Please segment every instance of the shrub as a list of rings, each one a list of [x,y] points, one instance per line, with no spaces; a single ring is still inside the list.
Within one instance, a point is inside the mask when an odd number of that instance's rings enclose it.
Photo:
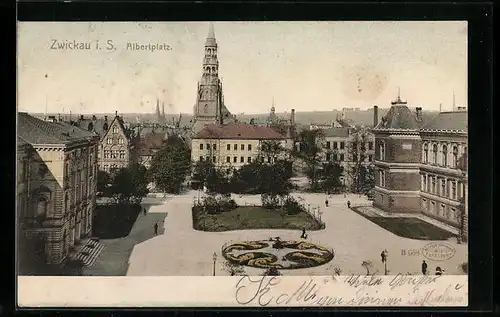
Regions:
[[[284,200],[283,205],[284,209],[285,209],[287,214],[291,215],[295,215],[300,213],[301,212],[305,212],[305,208],[293,197],[289,196]]]
[[[265,193],[261,195],[261,198],[262,206],[267,209],[276,209],[280,207],[279,197],[277,196],[273,196]]]

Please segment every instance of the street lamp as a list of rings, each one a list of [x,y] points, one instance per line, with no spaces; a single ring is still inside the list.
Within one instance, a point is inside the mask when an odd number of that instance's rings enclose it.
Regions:
[[[216,272],[215,273],[216,265],[217,255],[214,251],[213,256],[213,276],[217,275],[215,274]]]

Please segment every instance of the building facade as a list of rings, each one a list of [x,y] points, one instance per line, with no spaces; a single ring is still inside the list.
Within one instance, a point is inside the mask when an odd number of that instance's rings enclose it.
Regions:
[[[422,142],[421,165],[420,173],[421,181],[421,211],[426,215],[459,228],[463,225],[467,233],[467,216],[466,197],[468,188],[467,181],[467,112],[463,110],[451,112],[442,112],[428,123],[424,125],[420,131]]]
[[[278,133],[269,127],[252,125],[244,123],[235,122],[221,125],[209,125],[191,138],[192,149],[191,153],[193,162],[204,161],[208,160],[214,163],[218,168],[237,169],[246,164],[253,162],[258,159],[264,162],[273,163],[278,157],[278,155],[274,156],[266,154],[263,148],[264,142],[274,142],[280,145],[283,149],[287,149],[291,150],[293,146],[293,141]]]
[[[393,103],[391,108],[374,130],[376,153],[375,163],[376,167],[376,181],[374,201],[374,205],[388,212],[396,213],[401,212],[420,213],[460,229],[463,237],[467,237],[468,228],[467,223],[468,219],[467,196],[468,189],[467,176],[467,112],[465,108],[460,108],[456,111],[440,113],[425,124],[421,121],[421,108],[417,108],[415,113],[411,112],[399,98]]]
[[[99,137],[95,134],[64,122],[50,122],[41,120],[24,113],[18,113],[18,136],[20,140],[18,149],[18,219],[22,234],[26,241],[33,239],[41,238],[44,242],[45,260],[48,264],[60,264],[67,258],[74,247],[83,239],[90,236],[92,228],[92,215],[95,208],[95,198],[97,182],[97,157]],[[30,251],[19,249],[20,259],[21,253]]]
[[[201,79],[198,83],[196,102],[194,109],[194,119],[193,132],[198,134],[207,124],[220,123],[228,123],[234,121],[234,117],[225,106],[222,86],[222,82],[219,75],[218,46],[216,40],[213,25],[210,25],[209,32],[205,44],[204,54]]]

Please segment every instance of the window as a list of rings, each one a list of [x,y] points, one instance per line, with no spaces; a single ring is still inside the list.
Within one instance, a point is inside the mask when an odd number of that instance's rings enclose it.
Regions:
[[[368,142],[368,148],[369,150],[373,150],[373,142]]]
[[[337,149],[338,147],[338,143],[337,142],[333,142],[333,149]]]
[[[213,144],[213,150],[216,150],[217,148],[216,144]]]
[[[240,158],[240,163],[244,163],[244,158],[242,155]]]
[[[423,163],[428,163],[428,156],[429,152],[428,145],[427,142],[425,145],[424,143],[423,158]]]
[[[422,175],[422,191],[426,191],[427,189],[427,175]]]
[[[457,168],[459,164],[458,163],[458,148],[459,147],[455,146],[452,148],[453,162],[453,166],[451,167]]]
[[[249,143],[247,147],[248,151],[251,151],[252,149],[252,145],[250,144]]]
[[[111,158],[116,159],[117,157],[117,151],[116,150],[112,150],[111,153]]]
[[[338,155],[334,153],[332,156],[333,160],[333,161],[337,162],[338,160]]]
[[[328,141],[326,143],[326,148],[329,149],[330,149],[331,145],[331,143],[332,142]]]
[[[226,158],[226,162],[229,163],[230,163],[230,156],[227,156]]]
[[[251,157],[247,157],[247,163],[251,163],[252,159]]]
[[[368,159],[371,163],[373,160],[373,155],[369,154],[371,155],[368,155]]]
[[[35,217],[39,218],[43,218],[46,216],[47,212],[47,207],[48,203],[46,199],[43,197],[39,197],[36,206]]]
[[[227,149],[228,151],[231,150],[231,145],[229,144],[227,144]]]
[[[434,194],[436,194],[436,177],[432,177],[432,191],[430,191]]]
[[[340,149],[344,149],[345,147],[345,142],[341,141],[343,142],[340,142]]]
[[[242,151],[245,149],[245,145],[243,144],[242,145],[241,143],[240,148]]]
[[[113,139],[111,138],[107,138],[107,144],[113,144]]]
[[[204,149],[204,147],[202,143],[199,145],[199,149],[202,150]]]
[[[114,133],[118,133],[118,127],[114,126],[112,132]]]
[[[381,187],[385,187],[386,183],[385,177],[386,177],[385,171],[379,171],[379,184]]]
[[[269,155],[267,158],[267,162],[270,163],[271,163],[271,158]]]
[[[104,157],[105,159],[110,157],[110,151],[108,150],[104,150]]]
[[[441,162],[442,166],[447,166],[447,153],[448,155],[447,147],[448,146],[444,145],[442,147],[442,153]]]
[[[233,163],[237,163],[237,156],[234,156],[233,159]]]
[[[233,149],[236,151],[238,148],[237,144],[234,144]]]
[[[206,145],[206,149],[209,150],[210,150],[210,144],[207,143]]]
[[[203,162],[204,160],[203,156],[200,156],[199,159],[199,161]]]
[[[451,198],[456,200],[457,198],[457,187],[456,182],[452,182],[452,189]]]
[[[340,154],[340,161],[344,161],[344,154]]]
[[[385,143],[382,142],[379,147],[379,159],[381,160],[385,160]]]
[[[447,180],[443,179],[441,181],[441,196],[447,197],[446,196],[446,181]]]
[[[438,154],[438,149],[437,144],[434,144],[433,147],[433,162],[431,163],[437,164],[438,162],[437,156]]]
[[[119,158],[121,159],[125,159],[125,150],[120,150],[119,153]]]
[[[124,144],[124,139],[123,138],[119,138],[118,143],[120,144]]]
[[[108,172],[109,171],[109,167],[106,163],[104,166],[104,171]]]
[[[326,161],[330,161],[331,159],[331,154],[330,153],[326,153]]]
[[[206,156],[205,160],[207,161],[205,162],[210,162],[210,157],[208,156]]]
[[[216,163],[216,156],[213,156],[212,159],[213,163]]]

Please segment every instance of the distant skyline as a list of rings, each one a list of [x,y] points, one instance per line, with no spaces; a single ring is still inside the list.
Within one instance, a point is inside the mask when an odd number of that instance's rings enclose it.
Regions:
[[[467,23],[463,21],[423,22],[214,22],[215,34],[218,43],[219,75],[223,81],[225,104],[233,114],[268,113],[274,97],[277,112],[304,111],[328,111],[345,107],[366,109],[376,105],[385,108],[397,97],[398,87],[410,106],[420,106],[427,110],[438,110],[441,102],[443,111],[451,110],[454,93],[456,106],[467,106]],[[196,99],[197,83],[200,79],[205,40],[209,30],[209,22],[19,22],[18,27],[18,110],[39,113],[71,112],[75,114],[108,113],[151,113],[155,111],[157,98],[164,102],[166,113],[192,113]],[[50,49],[56,39],[58,43],[73,42],[89,42],[91,49],[78,51]],[[127,50],[127,43],[169,45],[171,50],[150,52]],[[108,39],[113,44],[114,50],[107,50]],[[98,40],[101,50],[94,49]]]

